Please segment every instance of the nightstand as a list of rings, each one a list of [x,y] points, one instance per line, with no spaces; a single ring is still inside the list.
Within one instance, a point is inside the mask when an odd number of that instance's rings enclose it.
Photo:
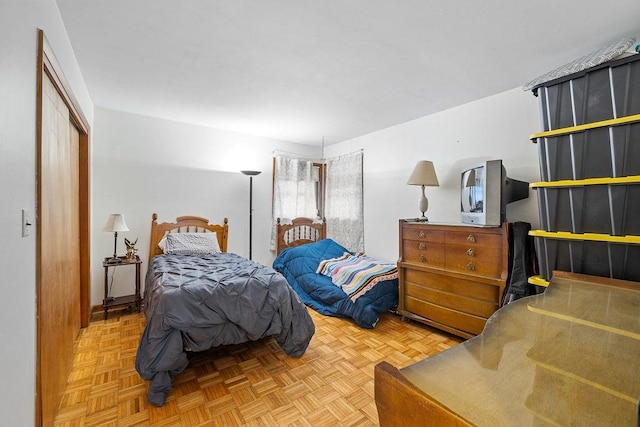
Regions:
[[[111,263],[107,261],[111,258],[105,258],[103,262],[104,272],[104,297],[103,301],[104,319],[106,320],[108,316],[108,310],[113,307],[126,306],[134,304],[139,313],[141,309],[140,282],[140,271],[142,260],[137,256],[133,259],[129,259],[124,256],[118,257],[122,262],[117,263]],[[135,293],[131,295],[127,295],[118,297],[109,297],[109,293],[108,272],[109,268],[125,267],[123,266],[135,266]]]

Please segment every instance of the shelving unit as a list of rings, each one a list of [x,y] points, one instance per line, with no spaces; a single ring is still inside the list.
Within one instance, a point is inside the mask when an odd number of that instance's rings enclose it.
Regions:
[[[533,91],[539,98],[543,132],[532,135],[530,139],[538,145],[541,181],[530,186],[537,190],[541,230],[531,230],[530,235],[534,238],[541,275],[529,279],[530,283],[547,285],[554,270],[560,270],[635,281],[640,281],[640,207],[640,55],[632,55],[536,87]]]

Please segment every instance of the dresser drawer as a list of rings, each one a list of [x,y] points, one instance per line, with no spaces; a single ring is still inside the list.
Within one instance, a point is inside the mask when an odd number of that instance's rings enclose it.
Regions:
[[[482,229],[476,230],[471,229],[468,231],[447,231],[445,237],[445,241],[447,244],[462,245],[473,245],[477,247],[500,248],[502,247],[502,239],[500,234],[489,232]]]
[[[497,304],[490,302],[475,299],[452,293],[440,291],[432,288],[408,281],[405,285],[405,296],[428,302],[432,304],[481,317],[487,318],[493,314],[497,308]]]
[[[453,277],[448,275],[410,269],[403,269],[405,286],[411,283],[416,284],[439,291],[458,295],[489,303],[495,311],[501,298],[499,286]]]
[[[503,269],[502,262],[502,250],[498,247],[480,247],[476,245],[446,245],[445,256],[445,268],[449,270],[461,272],[487,277],[500,278]]]
[[[414,240],[428,242],[440,243],[444,243],[445,239],[445,232],[441,230],[433,229],[426,228],[421,226],[415,226],[407,225],[403,227],[402,236],[402,240]]]
[[[437,268],[443,268],[445,263],[445,252],[442,250],[443,244],[429,241],[407,240],[402,241],[402,259],[404,262]]]
[[[486,323],[486,319],[482,317],[472,315],[455,310],[433,304],[422,300],[407,296],[405,300],[405,310],[429,320],[475,335],[480,334],[484,328]]]

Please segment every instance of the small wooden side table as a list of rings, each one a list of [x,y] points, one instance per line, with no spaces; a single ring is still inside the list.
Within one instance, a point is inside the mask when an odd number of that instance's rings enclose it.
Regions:
[[[105,258],[103,262],[104,272],[104,297],[103,301],[104,319],[106,320],[108,316],[108,311],[110,308],[129,305],[133,303],[139,313],[141,310],[140,280],[142,260],[136,255],[135,259],[130,259],[124,256],[117,257],[122,261],[117,263],[109,262],[110,258]],[[124,266],[129,266],[134,264],[136,269],[135,276],[135,293],[131,295],[120,296],[115,298],[109,296],[108,271],[110,267],[114,268]]]

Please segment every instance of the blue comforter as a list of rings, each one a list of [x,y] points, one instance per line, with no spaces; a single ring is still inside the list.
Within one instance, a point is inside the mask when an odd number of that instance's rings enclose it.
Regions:
[[[339,257],[349,251],[331,239],[325,239],[317,242],[285,249],[277,256],[273,263],[273,268],[282,273],[304,303],[321,314],[338,317],[346,317],[354,319],[357,324],[365,328],[374,328],[381,314],[397,306],[398,300],[398,279],[382,281],[354,301],[338,286],[333,283],[330,277],[316,273],[321,261]]]

